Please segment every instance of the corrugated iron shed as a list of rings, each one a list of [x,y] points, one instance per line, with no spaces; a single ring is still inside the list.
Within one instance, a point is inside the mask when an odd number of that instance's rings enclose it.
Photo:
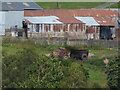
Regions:
[[[88,26],[99,26],[101,25],[97,23],[93,17],[75,17],[76,19],[82,21],[83,22]]]
[[[5,11],[21,11],[25,9],[43,9],[41,7],[34,2],[2,2],[2,10]]]

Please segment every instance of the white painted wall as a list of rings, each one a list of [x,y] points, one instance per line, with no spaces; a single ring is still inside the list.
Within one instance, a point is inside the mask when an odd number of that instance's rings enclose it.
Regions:
[[[24,17],[24,11],[0,11],[0,35],[5,35],[5,29],[10,29],[10,28],[15,26],[16,25],[19,27],[17,28],[22,28],[22,21]]]
[[[5,12],[0,11],[0,35],[5,35]]]
[[[24,11],[7,11],[5,17],[6,15],[5,20],[5,27],[6,29],[10,29],[10,28],[15,26],[16,25],[19,27],[17,28],[22,28],[22,21],[24,17]]]

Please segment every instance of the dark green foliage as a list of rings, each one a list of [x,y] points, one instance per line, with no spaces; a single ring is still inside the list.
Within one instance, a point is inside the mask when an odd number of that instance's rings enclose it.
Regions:
[[[33,63],[36,59],[36,55],[34,51],[30,49],[24,49],[24,51],[22,52],[16,53],[16,55],[6,56],[8,57],[4,56],[3,63],[3,87],[12,87],[14,83],[18,83],[18,81],[22,81],[26,79],[27,77],[26,73],[28,72],[29,66],[33,64]]]
[[[83,66],[80,64],[73,62],[75,63],[71,63],[73,64],[68,68],[66,68],[65,67],[64,72],[65,77],[60,81],[59,86],[61,88],[83,88],[87,87],[88,72],[84,69],[83,70]]]
[[[94,89],[92,90],[98,90],[99,87],[99,89],[100,90],[101,90],[100,87],[101,88],[99,84],[98,83],[94,83],[93,86]]]
[[[42,56],[42,57],[38,59],[36,63],[33,63],[36,65],[34,65],[30,68],[34,68],[34,74],[31,74],[28,81],[26,81],[22,83],[20,83],[20,87],[25,87],[29,88],[27,87],[34,88],[54,88],[58,87],[56,88],[63,87],[72,87],[74,86],[70,85],[75,82],[77,81],[75,80],[80,80],[76,82],[78,82],[78,84],[79,85],[73,87],[84,87],[87,83],[87,77],[86,77],[84,72],[83,71],[83,67],[76,63],[74,64],[67,63],[67,67],[66,64],[64,67],[63,60],[60,58],[54,58]],[[64,85],[61,84],[65,83],[64,84]],[[81,85],[79,84],[82,83]],[[72,82],[71,80],[72,78]],[[73,68],[74,67],[76,68]]]
[[[73,88],[82,87],[86,87],[87,85],[88,73],[84,67],[80,64],[76,62],[72,62],[74,61],[70,59],[64,60],[63,58],[53,57],[49,57],[45,56],[46,52],[52,52],[52,50],[56,50],[55,49],[60,46],[44,45],[34,44],[33,42],[25,41],[19,41],[21,42],[13,41],[7,41],[9,42],[4,42],[4,47],[15,48],[15,50],[19,49],[13,53],[14,52],[10,52],[14,54],[11,54],[6,51],[4,51],[3,66],[3,83],[3,88],[49,88],[70,87],[68,88],[75,87]],[[48,50],[49,51],[44,51],[44,50]],[[6,50],[5,48],[4,50]],[[73,84],[74,82],[74,86]]]
[[[108,86],[112,89],[116,88],[120,88],[120,56],[118,57],[117,57],[109,62],[109,64],[107,70],[108,77],[107,78],[108,82]]]

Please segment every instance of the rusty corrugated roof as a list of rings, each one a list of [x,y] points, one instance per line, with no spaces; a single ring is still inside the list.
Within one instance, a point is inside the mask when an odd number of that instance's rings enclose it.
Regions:
[[[96,18],[95,20],[99,21],[99,19],[100,21],[103,16],[106,21],[106,24],[104,20],[103,19],[103,23],[98,22],[100,23],[98,24],[104,25],[102,24],[107,25],[114,25],[113,22],[114,21],[110,21],[113,19],[108,19],[108,17],[113,18],[111,17],[116,17],[118,16],[118,12],[117,11],[109,10],[105,10],[89,9],[46,9],[42,10],[25,10],[24,16],[26,17],[41,16],[56,16],[60,18],[59,21],[63,22],[64,23],[83,23],[83,22],[74,18],[76,16],[91,16]]]
[[[27,17],[40,16],[56,16],[60,18],[59,21],[63,22],[64,23],[84,23],[78,20],[73,17],[71,12],[68,11],[70,10],[62,10],[56,9],[54,10],[25,10],[25,12],[24,16]]]
[[[115,26],[115,22],[111,19],[113,18],[107,17],[94,17],[94,18],[100,25],[105,26]]]

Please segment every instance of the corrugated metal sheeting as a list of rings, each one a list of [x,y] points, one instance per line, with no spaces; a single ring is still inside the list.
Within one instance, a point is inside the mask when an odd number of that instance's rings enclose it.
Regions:
[[[116,22],[111,19],[113,18],[109,17],[94,17],[95,20],[102,26],[115,26]]]
[[[2,10],[5,11],[20,11],[26,9],[43,9],[41,7],[34,2],[2,2]]]
[[[42,16],[40,17],[24,17],[24,19],[28,20],[30,23],[35,24],[64,24],[56,19],[60,19],[58,17],[54,16]]]
[[[71,9],[67,10],[69,9],[45,9],[43,10],[26,10],[25,12],[25,16],[41,16],[39,15],[44,16],[52,16],[50,15],[55,16],[93,16],[91,17],[98,16],[107,16],[105,17],[109,16],[114,17],[114,16],[118,16],[118,12],[113,10],[106,10],[92,9],[73,9],[75,10]]]
[[[24,11],[6,11],[5,23],[5,27],[6,29],[10,29],[10,28],[15,26],[16,25],[19,27],[17,28],[22,28],[22,21],[24,17]],[[3,10],[3,12],[4,12],[4,11]]]
[[[101,25],[97,23],[93,17],[75,17],[76,19],[81,21],[85,23],[87,27],[88,26],[99,26]]]
[[[64,23],[84,23],[80,20],[78,20],[73,17],[78,16],[83,17],[89,17],[87,16],[94,17],[91,19],[90,17],[89,20],[90,18],[95,25],[95,20],[94,22],[93,18],[95,19],[97,23],[104,26],[110,26],[108,25],[113,26],[115,25],[115,21],[114,21],[111,19],[118,16],[118,12],[117,11],[109,10],[105,10],[89,9],[77,9],[73,10],[69,9],[70,10],[60,9],[51,9],[53,10],[49,9],[51,10],[25,10],[25,14],[23,14],[27,17],[42,16],[56,16],[60,18],[59,21],[63,22]],[[100,19],[103,18],[105,19]],[[101,22],[99,21],[102,20]],[[84,19],[85,21],[85,18]]]

